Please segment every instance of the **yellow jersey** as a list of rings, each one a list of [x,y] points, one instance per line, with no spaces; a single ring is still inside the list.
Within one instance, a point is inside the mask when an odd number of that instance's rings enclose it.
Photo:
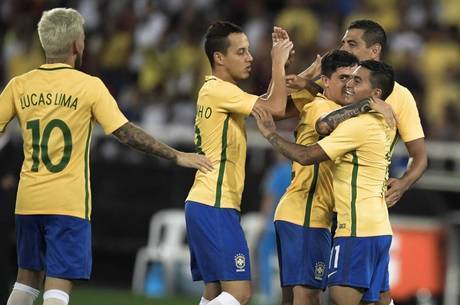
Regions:
[[[392,234],[385,197],[391,153],[396,139],[395,129],[390,129],[380,114],[374,113],[366,113],[343,122],[328,136],[318,142],[330,159],[335,161],[335,168],[333,174],[333,181],[335,205],[338,215],[338,224],[335,236],[356,236],[361,237],[387,235]]]
[[[308,166],[304,166],[294,161],[292,167],[293,177],[290,185],[281,199],[276,209],[274,220],[281,220],[296,224],[301,226],[319,228],[330,228],[331,224],[331,215],[333,208],[333,190],[332,179],[333,161],[327,161]],[[308,145],[316,143],[321,138],[316,132],[315,125],[317,120],[322,116],[341,107],[339,105],[320,94],[310,103],[304,105],[300,115],[300,121],[295,131],[296,143],[302,145]]]
[[[250,114],[258,96],[246,93],[236,85],[213,76],[207,76],[204,84],[200,90],[198,95],[195,125],[195,144],[198,153],[205,154],[215,166],[213,171],[206,173],[197,171],[193,185],[186,200],[193,201],[220,208],[232,208],[240,210],[241,198],[244,186],[246,151],[246,140],[245,119]]]
[[[23,215],[38,215],[47,214],[73,216],[90,220],[91,204],[89,158],[89,147],[92,129],[95,121],[99,123],[107,134],[111,133],[128,121],[120,111],[115,101],[101,80],[74,69],[67,64],[45,64],[39,68],[14,78],[8,84],[0,95],[0,132],[3,132],[8,122],[17,116],[22,133],[24,157],[18,189],[15,213]]]

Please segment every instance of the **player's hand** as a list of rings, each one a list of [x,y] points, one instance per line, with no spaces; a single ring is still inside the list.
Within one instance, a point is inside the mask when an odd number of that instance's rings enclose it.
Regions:
[[[305,70],[299,74],[299,76],[308,79],[312,79],[320,75],[321,75],[321,61],[322,57],[318,54],[315,59],[313,63]]]
[[[284,66],[287,62],[290,55],[291,51],[293,48],[293,43],[289,40],[281,40],[274,44],[272,48],[272,61],[279,61]]]
[[[397,123],[395,115],[391,106],[391,105],[380,99],[376,98],[371,98],[370,104],[370,108],[382,114],[385,120],[390,128],[395,128]]]
[[[388,181],[387,185],[388,189],[385,196],[387,207],[391,207],[395,205],[401,198],[406,191],[408,190],[409,186],[408,186],[400,179],[394,178],[390,178]]]
[[[272,34],[272,46],[279,42],[286,40],[290,40],[289,36],[287,32],[287,31],[280,27],[274,26]],[[285,64],[285,67],[288,67],[294,60],[295,51],[293,48],[290,52],[289,56]]]
[[[307,87],[308,80],[301,77],[297,75],[293,74],[286,76],[286,84],[287,88],[295,90],[300,90],[305,89],[306,85]]]
[[[181,166],[185,167],[194,168],[198,169],[204,173],[206,173],[213,170],[213,166],[211,161],[206,157],[202,155],[196,153],[192,153],[178,152],[177,155],[176,163]]]
[[[256,120],[257,126],[262,135],[266,138],[267,137],[272,133],[276,131],[276,126],[272,116],[269,112],[261,107],[254,107],[252,113],[252,114]]]

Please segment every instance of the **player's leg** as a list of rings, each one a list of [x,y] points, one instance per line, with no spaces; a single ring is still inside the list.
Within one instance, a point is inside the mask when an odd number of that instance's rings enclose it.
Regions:
[[[378,301],[374,303],[377,305],[394,305],[393,299],[392,299],[390,291],[380,292],[380,297]]]
[[[251,297],[251,286],[250,281],[221,281],[222,293],[209,303],[209,305],[242,305],[247,304]]]
[[[13,287],[12,291],[7,301],[7,305],[32,305],[39,295],[41,286],[43,282],[44,275],[43,271],[37,271],[18,268],[18,273],[16,282]]]
[[[282,287],[282,296],[281,305],[292,305],[293,303],[293,291],[292,287],[286,286],[288,287]]]
[[[293,301],[294,299],[293,305],[320,305],[320,301],[321,295],[322,290],[320,289],[304,286],[298,285],[293,287],[293,294],[294,296]]]
[[[44,265],[44,253],[46,248],[41,228],[41,217],[34,215],[16,215],[15,219],[16,225],[16,237],[18,264],[18,272],[17,279],[8,300],[7,305],[28,305],[33,304],[34,300],[38,297],[39,292],[42,287],[44,274],[43,275]]]
[[[68,305],[72,286],[72,281],[82,279],[87,281],[90,277],[92,265],[91,242],[91,223],[87,220],[71,216],[55,215],[43,216],[44,220],[45,239],[47,248],[45,259],[47,268],[46,269],[45,287],[43,297],[44,301],[43,305]]]
[[[360,302],[364,293],[363,289],[353,287],[343,286],[330,286],[329,288],[331,300],[333,304],[338,305],[356,305],[360,304]]]
[[[222,291],[222,290],[221,286],[219,282],[211,282],[209,283],[205,283],[204,292],[199,305],[206,305],[212,300],[218,296]]]

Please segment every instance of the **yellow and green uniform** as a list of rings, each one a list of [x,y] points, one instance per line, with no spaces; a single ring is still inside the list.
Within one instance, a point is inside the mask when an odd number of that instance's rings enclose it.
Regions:
[[[293,177],[290,185],[281,199],[277,207],[274,220],[281,220],[296,224],[301,226],[319,228],[330,228],[331,222],[330,217],[333,207],[333,193],[332,180],[333,160],[307,166],[294,162],[292,167]],[[300,114],[300,121],[295,131],[296,137],[296,143],[302,145],[310,145],[319,141],[320,137],[316,132],[315,123],[320,117],[340,107],[339,105],[320,94],[312,102],[304,105]],[[292,96],[295,103],[296,97]]]
[[[385,198],[385,193],[387,188],[388,172],[392,151],[396,138],[395,129],[390,129],[380,114],[374,113],[367,113],[342,122],[329,136],[322,139],[318,143],[331,160],[335,160],[335,169],[333,173],[334,200],[338,216],[338,221],[336,237],[349,236],[365,237],[369,236],[392,235]]]
[[[194,183],[186,200],[222,208],[232,208],[240,210],[241,198],[243,190],[245,174],[246,146],[245,118],[250,114],[258,96],[246,93],[236,85],[213,76],[207,76],[204,84],[199,92],[197,104],[195,127],[195,144],[198,152],[204,154],[212,161],[214,168],[211,172],[205,173],[197,171]]]
[[[23,147],[24,160],[20,176],[16,205],[16,214],[27,215],[38,215],[47,214],[73,216],[89,220],[91,213],[91,203],[89,161],[89,149],[91,133],[94,122],[98,122],[107,134],[111,133],[128,121],[120,111],[115,101],[101,80],[76,70],[65,64],[45,64],[39,68],[14,78],[8,83],[0,96],[0,132],[4,131],[6,126],[14,117],[18,119],[24,141]]]

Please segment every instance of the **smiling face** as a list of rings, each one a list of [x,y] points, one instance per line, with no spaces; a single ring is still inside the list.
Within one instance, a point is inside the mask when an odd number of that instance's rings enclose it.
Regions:
[[[357,67],[351,77],[347,82],[345,88],[345,100],[349,103],[355,102],[363,99],[369,97],[376,97],[380,98],[382,90],[378,88],[373,88],[370,78],[371,78],[371,71],[361,66]]]
[[[360,61],[372,59],[374,60],[378,60],[380,56],[380,52],[381,48],[379,44],[374,44],[368,47],[365,40],[363,38],[364,30],[360,29],[350,29],[345,32],[343,39],[342,37],[340,50],[346,51],[356,56]]]
[[[354,66],[342,67],[337,68],[335,72],[332,73],[330,78],[324,75],[323,74],[322,78],[325,88],[325,96],[329,99],[341,105],[345,105],[351,103],[346,99],[345,92],[345,87],[347,83],[351,78],[353,73],[357,66],[355,64]]]
[[[232,33],[227,37],[229,45],[225,53],[215,52],[214,59],[216,65],[223,67],[226,72],[235,82],[241,80],[247,79],[250,74],[253,58],[249,51],[249,42],[247,36],[243,33]]]

